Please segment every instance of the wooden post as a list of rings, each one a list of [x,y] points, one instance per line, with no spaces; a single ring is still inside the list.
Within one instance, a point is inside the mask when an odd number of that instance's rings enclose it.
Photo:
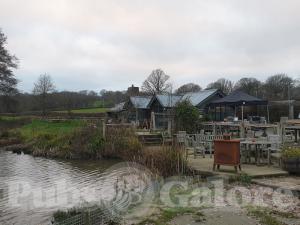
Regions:
[[[285,126],[288,119],[288,117],[281,117],[280,120],[280,134],[282,142],[283,144],[285,140],[284,141],[285,137],[284,139],[286,133],[285,130]]]
[[[152,110],[151,115],[151,126],[152,130],[156,130],[155,118],[155,114]]]
[[[241,118],[243,122],[244,120],[244,106],[242,104],[242,118]]]
[[[135,118],[136,116],[135,125],[137,128],[139,125],[139,123],[138,118],[139,120],[138,115],[138,110],[136,107],[136,113]]]
[[[269,112],[269,105],[267,105],[267,119],[268,123],[270,123]]]
[[[217,116],[216,105],[215,108],[214,112],[215,116],[215,122],[217,120]]]
[[[172,131],[172,122],[170,118],[168,120],[168,134],[171,135]]]
[[[102,125],[102,131],[103,139],[105,139],[106,135],[106,126],[105,119],[101,119]]]
[[[243,120],[240,125],[240,138],[245,138],[245,125]]]
[[[289,119],[294,119],[294,107],[293,103],[289,100]]]

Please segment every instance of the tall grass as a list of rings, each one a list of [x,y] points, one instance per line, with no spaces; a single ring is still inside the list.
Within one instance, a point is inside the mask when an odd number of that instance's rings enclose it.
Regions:
[[[29,124],[24,125],[12,134],[21,138],[24,143],[31,146],[29,153],[35,156],[41,156],[54,158],[81,159],[101,158],[104,157],[109,158],[111,157],[120,158],[126,161],[136,162],[143,165],[156,174],[164,176],[170,176],[185,172],[186,162],[182,149],[177,146],[168,146],[146,147],[141,144],[132,127],[117,126],[107,129],[105,141],[102,136],[102,124],[92,124],[79,120],[57,121],[53,122],[40,120],[34,120]]]
[[[186,166],[186,161],[184,155],[183,149],[178,146],[160,146],[148,147],[144,146],[139,142],[138,138],[135,134],[135,130],[129,127],[118,127],[116,128],[111,128],[107,133],[105,153],[107,155],[117,156],[122,158],[123,160],[136,162],[146,167],[151,170],[155,174],[160,175],[165,177],[179,174],[185,172]]]
[[[120,157],[125,160],[128,160],[132,158],[137,155],[141,155],[142,146],[137,137],[135,134],[135,130],[131,127],[117,127],[115,128],[111,128],[107,130],[106,135],[106,142],[105,147],[104,156],[109,157]]]
[[[178,146],[174,145],[175,146],[165,146],[143,147],[141,154],[138,156],[133,158],[132,160],[138,163],[143,165],[149,169],[154,173],[166,177],[182,174],[186,172],[187,167],[187,163],[183,149]]]

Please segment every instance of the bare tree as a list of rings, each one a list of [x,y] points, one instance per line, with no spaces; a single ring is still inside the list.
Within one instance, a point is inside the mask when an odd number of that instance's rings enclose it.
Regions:
[[[262,97],[262,82],[261,82],[255,78],[242,78],[235,84],[234,89],[236,90],[240,90],[251,95]]]
[[[142,87],[142,91],[147,93],[150,94],[154,94],[166,92],[170,91],[171,85],[168,81],[170,77],[171,76],[166,75],[163,70],[159,69],[155,69],[157,70],[153,70],[151,74],[148,77],[143,83]]]
[[[42,76],[41,74],[34,86],[33,94],[39,97],[41,105],[41,107],[43,115],[46,115],[47,103],[49,93],[51,93],[55,91],[55,87],[53,83],[50,75],[44,74]]]
[[[265,97],[270,100],[284,100],[289,99],[292,91],[295,86],[295,81],[290,77],[285,74],[279,74],[268,77],[264,85]]]
[[[233,82],[224,78],[222,78],[216,81],[217,82],[210,83],[207,87],[207,89],[211,89],[213,88],[221,90],[223,93],[228,94],[231,92],[232,92],[233,88]]]
[[[176,91],[177,94],[184,94],[190,92],[198,92],[202,90],[202,88],[197,84],[192,83],[189,83],[185,84],[178,88]]]

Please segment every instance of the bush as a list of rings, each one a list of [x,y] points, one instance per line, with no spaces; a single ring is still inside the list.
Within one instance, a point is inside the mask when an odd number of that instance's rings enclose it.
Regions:
[[[282,157],[285,158],[300,158],[300,147],[288,147],[284,149],[283,152]]]
[[[199,110],[190,103],[191,102],[187,100],[182,102],[181,102],[177,105],[175,113],[176,126],[176,130],[183,130],[187,132],[188,133],[195,133],[197,130],[200,120],[200,114]]]

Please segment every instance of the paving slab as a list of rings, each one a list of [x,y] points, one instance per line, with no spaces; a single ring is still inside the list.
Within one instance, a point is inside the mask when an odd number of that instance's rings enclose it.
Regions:
[[[188,164],[191,169],[200,174],[210,176],[236,176],[242,173],[250,176],[254,178],[265,177],[285,176],[288,175],[288,172],[281,169],[282,168],[271,166],[259,166],[252,164],[243,164],[241,165],[242,169],[242,171],[238,171],[238,173],[236,173],[233,166],[221,166],[220,170],[213,170],[213,159],[208,156],[204,157],[206,158],[199,157],[195,158],[191,157],[188,158]]]
[[[300,193],[300,177],[294,176],[288,176],[286,177],[267,178],[253,179],[252,182],[258,184],[258,185],[267,186],[275,188],[280,188],[288,190],[295,191]]]

